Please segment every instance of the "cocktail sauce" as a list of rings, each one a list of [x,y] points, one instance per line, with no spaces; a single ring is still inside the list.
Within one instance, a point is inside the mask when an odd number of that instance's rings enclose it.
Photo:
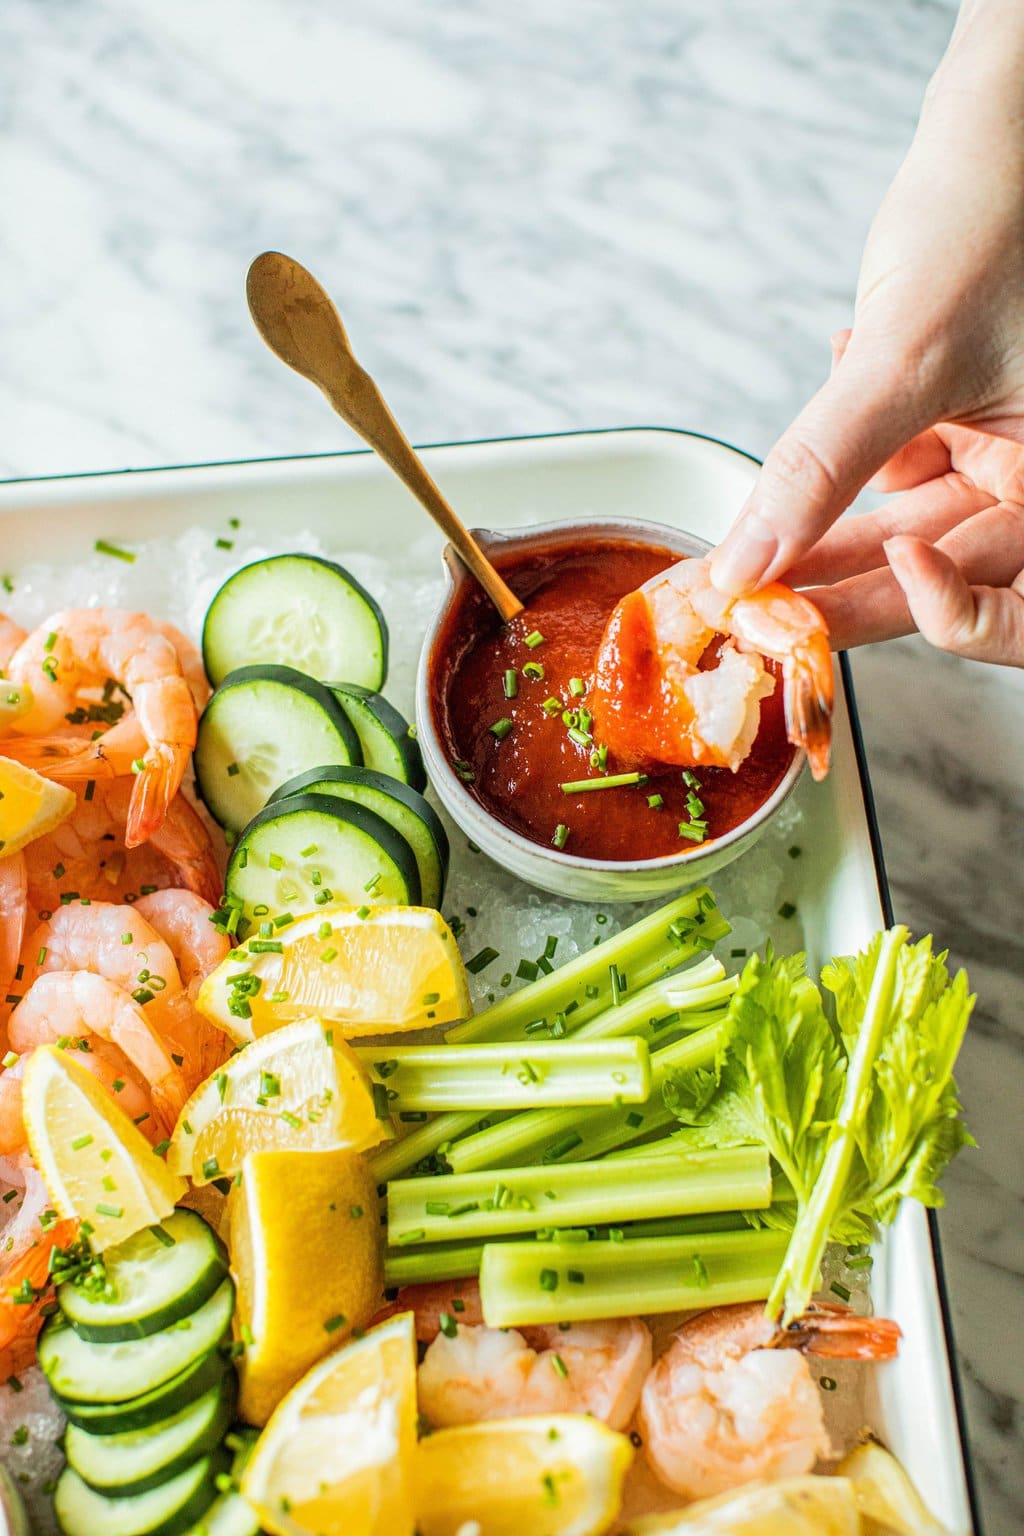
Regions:
[[[563,713],[586,709],[586,696],[572,693],[572,679],[589,680],[606,623],[619,600],[680,557],[668,549],[624,539],[491,551],[496,566],[526,608],[505,626],[476,582],[466,581],[457,593],[431,653],[431,703],[436,731],[466,789],[498,820],[535,843],[547,846],[563,835],[565,852],[588,858],[631,861],[679,853],[696,845],[679,834],[679,822],[690,820],[686,802],[691,792],[679,769],[652,768],[644,784],[566,794],[561,783],[604,777],[590,756],[601,748],[598,729],[590,743],[572,739]],[[743,822],[768,798],[784,776],[794,754],[785,732],[780,679],[772,696],[762,701],[760,728],[751,753],[736,774],[725,768],[696,768],[708,843]],[[617,765],[610,753],[603,767],[611,775],[635,764]],[[718,653],[713,641],[701,665],[714,665]],[[511,698],[505,674],[516,675]],[[528,675],[540,666],[542,678]]]

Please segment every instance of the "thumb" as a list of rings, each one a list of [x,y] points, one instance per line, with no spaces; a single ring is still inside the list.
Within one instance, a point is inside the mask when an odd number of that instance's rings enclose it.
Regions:
[[[844,336],[836,339],[834,372],[771,450],[739,518],[711,557],[711,575],[716,587],[731,597],[780,576],[811,548],[886,461],[923,427],[931,425],[936,407],[920,392],[911,391],[901,366],[878,357],[876,348],[857,344],[856,333],[843,351]]]

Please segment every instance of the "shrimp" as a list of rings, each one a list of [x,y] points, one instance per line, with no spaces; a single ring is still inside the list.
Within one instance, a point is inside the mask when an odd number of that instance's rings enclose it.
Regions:
[[[82,1066],[100,1082],[118,1105],[153,1142],[159,1140],[167,1127],[153,1115],[153,1104],[147,1089],[121,1051],[93,1035],[69,1043],[66,1049],[75,1051]],[[18,1056],[17,1060],[0,1071],[0,1158],[27,1154],[28,1140],[23,1117],[22,1084],[26,1056]]]
[[[649,1465],[663,1483],[689,1499],[707,1498],[749,1481],[804,1474],[831,1449],[824,1423],[822,1399],[801,1350],[835,1358],[886,1359],[895,1353],[900,1329],[889,1320],[860,1317],[845,1309],[817,1306],[783,1331],[768,1319],[760,1303],[715,1307],[686,1321],[648,1375],[641,1394],[639,1424]]]
[[[0,1008],[11,993],[19,963],[25,929],[28,901],[27,867],[23,852],[16,852],[0,859]]]
[[[775,679],[765,666],[764,657],[781,667],[787,732],[791,743],[807,752],[814,778],[824,778],[828,768],[834,683],[827,628],[817,609],[804,597],[776,581],[739,600],[726,598],[711,584],[707,560],[689,559],[677,563],[622,599],[612,614],[598,650],[590,704],[603,742],[623,761],[672,763],[684,766],[726,766],[735,772],[749,753],[760,724],[760,701],[774,691]],[[724,637],[716,667],[701,666],[714,637]]]
[[[26,1156],[13,1159],[5,1158],[0,1166],[0,1179],[5,1185],[0,1243],[3,1249],[3,1271],[0,1280],[0,1367],[7,1377],[35,1364],[35,1340],[43,1319],[43,1307],[49,1287],[50,1254],[55,1247],[68,1245],[77,1236],[78,1224],[74,1219],[56,1220],[43,1179]],[[45,1223],[40,1219],[47,1212]]]
[[[231,952],[231,943],[226,934],[212,925],[214,909],[200,897],[188,891],[162,890],[140,898],[132,910],[148,922],[168,946],[176,961],[184,988],[170,1000],[169,1016],[161,1027],[161,1033],[184,1059],[183,1070],[187,1086],[192,1090],[222,1065],[232,1046],[225,1035],[195,1010],[195,999],[204,979]]]
[[[187,1096],[183,1077],[143,1009],[127,993],[105,977],[86,971],[51,971],[37,977],[9,1018],[8,1033],[12,1047],[18,1052],[28,1052],[40,1044],[65,1038],[98,1037],[121,1050],[148,1086],[155,1112],[161,1117],[165,1130],[174,1124]]]
[[[100,772],[135,773],[126,831],[127,847],[146,841],[159,827],[181,783],[196,739],[197,710],[175,642],[147,616],[124,609],[73,609],[56,614],[30,634],[10,659],[8,670],[12,682],[33,688],[33,706],[13,724],[19,734],[38,737],[57,730],[77,713],[86,690],[110,680],[131,696],[132,723],[121,722],[97,742],[77,746],[63,765],[73,764],[70,776],[99,776]],[[47,770],[58,778],[61,769],[51,762]],[[141,741],[145,750],[132,758]]]
[[[31,690],[26,687],[8,686],[0,688],[0,736],[4,735],[12,723],[24,715],[31,709],[33,701]],[[25,631],[5,615],[0,614],[0,680],[6,677],[6,668],[11,657],[27,636]]]
[[[30,905],[37,911],[57,909],[70,892],[90,900],[133,899],[146,888],[186,887],[211,902],[217,901],[222,887],[222,875],[209,832],[192,805],[179,793],[172,802],[162,825],[145,845],[129,849],[125,846],[125,832],[132,787],[130,779],[117,779],[75,785],[79,806],[62,825],[25,847]]]
[[[652,1360],[652,1338],[646,1325],[637,1318],[501,1330],[482,1325],[477,1282],[467,1281],[435,1286],[409,1287],[399,1294],[398,1308],[415,1310],[418,1337],[433,1336],[418,1371],[419,1407],[435,1428],[506,1417],[565,1412],[588,1413],[621,1430],[631,1419]]]

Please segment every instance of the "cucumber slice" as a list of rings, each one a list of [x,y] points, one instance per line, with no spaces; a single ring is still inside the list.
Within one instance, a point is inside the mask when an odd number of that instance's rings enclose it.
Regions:
[[[252,1506],[237,1490],[246,1464],[258,1439],[258,1431],[239,1424],[227,1438],[226,1445],[235,1451],[230,1474],[234,1487],[221,1493],[203,1517],[202,1536],[259,1536],[260,1520]]]
[[[68,1425],[65,1434],[65,1452],[68,1463],[89,1486],[110,1496],[141,1494],[165,1482],[218,1448],[233,1418],[237,1394],[233,1374],[173,1417],[148,1428],[105,1435],[93,1435],[78,1426]]]
[[[421,889],[416,859],[408,843],[381,816],[368,809],[333,796],[301,795],[269,805],[252,820],[236,843],[228,865],[225,888],[228,904],[241,907],[240,937],[246,937],[249,925],[270,914],[309,912],[332,903],[420,905]]]
[[[409,722],[383,696],[357,684],[333,682],[328,685],[348,716],[360,740],[363,763],[366,767],[390,775],[420,792],[426,787],[426,775],[418,742],[410,734]]]
[[[149,1336],[195,1311],[213,1294],[228,1272],[227,1253],[206,1222],[194,1212],[179,1208],[157,1229],[147,1228],[102,1254],[107,1280],[104,1296],[94,1297],[70,1283],[58,1287],[57,1296],[64,1314],[81,1338],[103,1344]]]
[[[219,1343],[210,1350],[158,1388],[124,1402],[91,1404],[60,1398],[60,1405],[69,1422],[79,1426],[94,1436],[113,1434],[149,1427],[171,1417],[222,1382],[230,1368],[225,1351]]]
[[[351,574],[341,566],[323,558],[297,553],[262,559],[238,570],[223,584],[211,602],[204,623],[202,639],[203,660],[212,684],[217,685],[234,669],[253,662],[288,664],[318,679],[341,675],[374,690],[382,687],[387,673],[388,629],[379,606]]]
[[[83,1403],[120,1403],[150,1392],[180,1373],[200,1356],[204,1356],[223,1339],[229,1327],[234,1307],[234,1286],[228,1278],[196,1312],[161,1331],[144,1338],[106,1344],[87,1342],[58,1314],[44,1328],[38,1344],[38,1360],[55,1394]]]
[[[360,764],[361,758],[358,736],[331,690],[290,667],[246,666],[228,675],[210,700],[199,722],[194,759],[198,789],[210,812],[222,826],[239,831],[262,808],[276,784],[302,770],[321,763]]]
[[[449,863],[449,841],[440,818],[422,795],[407,785],[367,767],[328,767],[310,770],[289,780],[273,793],[270,805],[300,794],[332,795],[366,807],[383,818],[408,842],[416,858],[420,876],[422,905],[439,909],[442,901]]]
[[[203,1458],[176,1476],[145,1493],[120,1497],[109,1497],[93,1489],[69,1466],[61,1473],[54,1495],[54,1509],[62,1531],[68,1536],[181,1536],[200,1521],[216,1496],[216,1478],[227,1470],[228,1459],[223,1452]]]

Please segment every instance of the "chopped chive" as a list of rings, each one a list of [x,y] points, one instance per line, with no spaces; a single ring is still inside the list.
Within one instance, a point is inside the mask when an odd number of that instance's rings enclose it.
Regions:
[[[836,1390],[837,1384],[836,1380],[828,1376],[823,1376],[819,1378],[819,1385],[823,1391],[831,1392]]]
[[[519,961],[515,974],[520,979],[530,982],[535,981],[540,971],[539,966],[534,962],[524,958]]]
[[[466,961],[466,970],[471,974],[478,974],[498,958],[499,952],[488,946],[482,949],[468,961]]]
[[[661,809],[664,804],[663,796],[659,793],[648,796],[647,802],[649,807],[655,809]]]
[[[300,1129],[302,1124],[301,1119],[291,1111],[283,1110],[279,1117],[291,1128],[295,1130]]]
[[[122,1218],[124,1214],[124,1208],[121,1206],[117,1206],[104,1202],[98,1202],[95,1206],[95,1211],[97,1214],[116,1219]]]
[[[692,842],[701,843],[706,839],[706,829],[703,825],[679,821],[678,826],[679,836]]]
[[[472,783],[475,779],[475,774],[469,763],[461,759],[454,759],[452,762],[453,769],[461,781],[465,783]]]
[[[94,545],[95,552],[129,563],[134,563],[137,557],[135,553],[126,550],[104,539],[96,539]]]
[[[531,681],[540,681],[544,680],[545,674],[545,669],[543,665],[534,661],[530,661],[525,664],[522,669],[523,676]]]
[[[204,1160],[202,1167],[202,1172],[205,1179],[211,1180],[221,1175],[221,1170],[216,1156],[212,1156]]]
[[[231,550],[234,546],[234,541],[219,536],[215,541],[215,547],[224,550]]]
[[[153,1154],[161,1157],[165,1156],[170,1147],[170,1139],[164,1139],[156,1143],[152,1148]]]
[[[229,764],[228,763],[226,771],[228,776],[237,776],[241,771],[237,762],[233,762]]]
[[[557,1374],[563,1379],[567,1379],[569,1375],[569,1370],[561,1356],[557,1353],[552,1356],[552,1365]]]
[[[514,699],[518,693],[518,673],[513,669],[507,669],[504,674],[503,683],[504,696],[508,699]]]
[[[552,838],[552,842],[555,847],[562,850],[566,845],[569,835],[569,829],[567,825],[563,823],[559,823],[556,827]]]
[[[798,845],[793,845],[787,850],[788,856],[792,859],[796,859],[800,857],[802,853],[802,848]]]
[[[502,717],[490,726],[489,730],[499,741],[504,740],[513,729],[513,722],[507,717]]]
[[[542,634],[539,630],[535,630],[526,636],[524,642],[528,648],[535,649],[541,645],[545,640]]]
[[[458,1324],[455,1318],[447,1312],[442,1312],[439,1316],[438,1325],[441,1332],[448,1338],[456,1338],[458,1330]]]
[[[560,713],[562,709],[562,705],[561,700],[553,696],[550,696],[543,701],[541,707],[548,716],[552,717]]]
[[[76,1151],[84,1149],[93,1143],[93,1137],[91,1134],[87,1133],[74,1138],[71,1142],[71,1148]]]
[[[324,1330],[329,1334],[333,1333],[346,1324],[347,1320],[344,1314],[336,1314],[324,1322]]]
[[[362,905],[356,911],[356,916],[361,921],[365,921],[371,914],[373,909],[368,906]]]
[[[849,1303],[851,1296],[851,1291],[839,1281],[833,1281],[830,1286],[830,1290],[841,1299],[845,1303]]]
[[[789,919],[793,917],[797,910],[796,905],[790,902],[786,901],[778,908],[778,915],[784,919]]]
[[[556,1290],[558,1285],[558,1272],[549,1268],[542,1268],[539,1275],[539,1280],[540,1288],[546,1292],[552,1292]]]
[[[570,794],[602,789],[639,785],[646,781],[647,776],[637,772],[632,772],[598,778],[564,782],[559,785],[564,794]]]
[[[582,678],[574,676],[569,680],[569,689],[571,694],[575,697],[582,697],[586,692],[586,684]]]

